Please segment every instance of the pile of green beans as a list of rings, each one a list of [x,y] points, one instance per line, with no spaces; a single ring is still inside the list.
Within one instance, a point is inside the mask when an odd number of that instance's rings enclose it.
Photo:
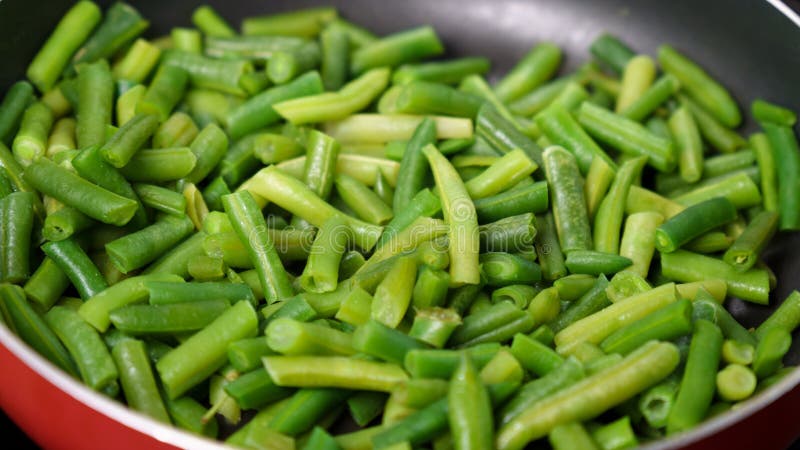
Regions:
[[[248,449],[522,449],[529,445],[571,450],[624,448],[684,431],[756,395],[788,372],[782,365],[800,321],[800,291],[778,300],[771,294],[779,282],[761,257],[776,233],[800,229],[800,159],[793,111],[761,99],[752,103],[752,115],[763,131],[740,136],[741,110],[725,87],[688,56],[665,44],[654,57],[638,53],[611,34],[600,35],[590,48],[593,61],[555,79],[563,54],[554,43],[538,43],[493,86],[486,81],[490,60],[476,56],[431,60],[445,52],[439,35],[428,25],[380,37],[322,7],[244,19],[240,33],[208,5],[194,10],[192,25],[153,40],[143,35],[149,23],[130,4],[116,3],[105,12],[89,0],[80,0],[65,15],[29,66],[26,79],[10,86],[0,104],[0,321],[54,364],[93,389],[159,421]],[[731,297],[761,305],[780,304],[755,331],[743,327],[723,305]],[[331,430],[349,415],[359,428],[337,435]]]

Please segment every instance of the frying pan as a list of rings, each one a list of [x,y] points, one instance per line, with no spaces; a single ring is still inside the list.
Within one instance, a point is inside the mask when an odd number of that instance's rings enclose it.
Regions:
[[[564,70],[570,70],[586,59],[589,43],[603,31],[613,32],[638,51],[652,54],[659,44],[667,41],[697,60],[728,87],[745,109],[754,98],[763,97],[800,110],[800,18],[778,0],[591,0],[416,0],[394,1],[366,0],[290,1],[209,0],[211,4],[234,24],[244,16],[324,4],[337,6],[344,16],[383,34],[426,23],[434,25],[452,55],[485,55],[492,59],[495,77],[510,68],[534,43],[551,39],[568,54]],[[41,446],[48,448],[165,449],[169,448],[218,449],[226,447],[154,421],[92,391],[55,368],[5,328],[0,325],[0,407]],[[650,449],[684,448],[771,449],[784,448],[800,435],[800,370],[796,370],[770,389],[731,412],[708,421],[693,431],[648,445]],[[71,2],[50,0],[0,0],[0,93],[22,76],[28,63]],[[769,307],[757,306],[731,299],[726,306],[746,326],[758,325],[791,290],[800,287],[800,235],[779,235],[764,257],[780,280]],[[187,26],[197,0],[137,0],[132,2],[151,22],[150,35],[157,36],[176,26]],[[800,345],[793,345],[786,363],[800,364]]]

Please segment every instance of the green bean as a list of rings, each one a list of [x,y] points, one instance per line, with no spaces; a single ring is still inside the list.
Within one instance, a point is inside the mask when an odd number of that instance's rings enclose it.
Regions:
[[[731,339],[726,339],[722,346],[722,358],[724,362],[731,364],[744,365],[749,365],[753,362],[753,358],[755,350],[754,346],[750,344]],[[727,334],[723,329],[723,335]]]
[[[537,116],[536,122],[544,134],[553,144],[563,146],[572,152],[582,173],[588,172],[593,158],[598,157],[605,159],[612,168],[617,169],[615,165],[608,156],[581,127],[564,107],[559,105],[553,105]]]
[[[741,401],[751,396],[756,388],[757,380],[755,374],[747,367],[737,364],[730,364],[717,373],[716,380],[717,391],[720,397],[728,401]]]
[[[684,373],[676,399],[667,421],[667,433],[674,433],[684,430],[700,422],[706,415],[715,393],[715,380],[721,352],[722,340],[722,334],[717,326],[705,320],[700,320],[696,322]]]
[[[233,342],[228,345],[227,352],[228,359],[231,365],[237,370],[242,373],[252,371],[262,367],[261,357],[275,353],[269,347],[263,336],[252,338],[248,338]]]
[[[625,108],[618,112],[623,116],[635,121],[642,121],[662,104],[676,93],[681,86],[677,78],[670,74],[666,74],[657,79],[647,90],[642,93],[640,97],[631,103]]]
[[[513,254],[500,252],[481,253],[479,260],[483,272],[487,278],[487,285],[492,286],[504,286],[512,284],[527,283],[533,283],[541,280],[541,268],[534,262]]]
[[[173,399],[179,396],[214,372],[224,364],[228,344],[243,338],[255,336],[257,329],[257,318],[255,312],[249,302],[241,301],[227,310],[210,324],[168,353],[157,362],[156,367],[169,398]]]
[[[796,114],[792,111],[786,108],[773,103],[771,103],[761,99],[757,99],[751,103],[751,111],[754,118],[760,122],[769,122],[790,127],[793,127],[797,120]]]
[[[515,185],[530,175],[537,167],[536,163],[529,159],[521,149],[517,149],[509,152],[499,159],[480,174],[466,183],[465,186],[470,196],[475,200],[488,197],[502,192]]]
[[[354,178],[344,174],[338,174],[335,179],[336,188],[339,196],[356,214],[361,219],[373,224],[380,225],[386,223],[394,216],[391,208],[379,198],[377,194]]]
[[[733,204],[726,197],[716,197],[693,205],[666,221],[655,230],[655,246],[660,252],[665,253],[674,251],[695,238],[735,219],[736,215],[736,210]]]
[[[379,172],[376,177],[375,184],[373,190],[378,196],[388,207],[393,207],[394,189],[382,172]]]
[[[633,273],[624,271],[615,274],[606,290],[609,300],[613,303],[624,300],[633,295],[648,291],[652,289],[651,285],[642,277]]]
[[[729,128],[733,128],[739,125],[741,121],[741,115],[735,101],[725,88],[715,80],[710,77],[702,68],[685,56],[681,54],[669,45],[661,45],[658,50],[658,60],[664,70],[677,78],[680,82],[683,89],[704,108],[708,110],[716,119]]]
[[[66,275],[51,258],[45,257],[37,268],[25,284],[24,288],[27,298],[39,305],[43,311],[47,311],[51,307],[60,299],[65,290],[69,287],[70,281]]]
[[[150,42],[140,38],[136,40],[122,58],[115,63],[112,68],[112,72],[115,78],[119,80],[125,80],[140,83],[144,81],[156,65],[161,55],[161,50]],[[122,123],[125,121],[117,121]]]
[[[792,340],[791,335],[787,329],[779,326],[773,326],[764,330],[759,337],[759,341],[756,346],[752,364],[754,374],[760,379],[766,378],[771,375],[781,367],[783,358],[789,350]]]
[[[800,228],[800,216],[797,212],[798,192],[797,186],[796,171],[800,165],[800,159],[797,155],[800,151],[794,131],[791,127],[777,125],[769,122],[760,123],[769,140],[775,160],[780,162],[776,168],[778,179],[778,209],[780,213],[780,222],[779,229],[784,230],[792,230]]]
[[[188,277],[188,262],[195,257],[203,254],[204,252],[202,245],[207,234],[201,231],[194,234],[172,248],[151,264],[145,269],[145,273],[165,273],[177,275],[184,278]]]
[[[619,253],[620,232],[624,211],[624,201],[628,196],[629,189],[634,180],[639,177],[646,161],[644,157],[629,160],[622,164],[614,177],[614,181],[605,197],[598,207],[594,225],[594,248],[599,251],[611,253]]]
[[[305,96],[323,93],[323,86],[319,73],[311,71],[284,85],[271,88],[253,97],[238,107],[229,112],[226,119],[228,133],[234,140],[249,133],[276,122],[281,118],[278,113],[273,107],[274,105],[287,100]]]
[[[6,324],[10,328],[35,350],[56,365],[70,374],[78,376],[78,371],[74,362],[56,335],[46,322],[33,308],[25,297],[25,293],[21,287],[3,282],[0,286],[0,308]]]
[[[338,90],[341,86],[345,84],[349,74],[349,51],[350,39],[347,32],[340,27],[332,26],[327,26],[320,34],[320,42],[322,54],[320,71],[326,90]]]
[[[439,114],[466,117],[475,117],[484,101],[476,95],[459,91],[443,84],[426,81],[411,81],[403,86],[396,100],[396,112],[414,114]]]
[[[384,90],[389,81],[390,71],[384,68],[368,70],[358,78],[348,83],[335,93],[326,93],[308,96],[301,98],[285,100],[273,105],[273,109],[292,124],[299,124],[338,120],[351,115],[365,108]]]
[[[724,153],[730,153],[734,151],[738,148],[746,145],[746,141],[736,132],[728,128],[719,121],[703,106],[686,96],[678,94],[678,98],[681,103],[689,107],[700,131],[704,138],[711,146]]]
[[[574,81],[583,84],[587,81],[585,78],[586,73],[591,64],[587,64],[578,69],[575,73],[554,79],[537,87],[509,104],[510,111],[519,116],[531,117],[543,110],[553,102],[563,91],[567,85]]]
[[[755,206],[761,203],[761,195],[755,182],[748,176],[746,172],[738,172],[725,177],[700,186],[688,192],[673,198],[674,201],[685,206],[690,206],[717,197],[726,197],[733,203],[736,208],[746,208],[751,206]]]
[[[229,195],[222,198],[226,211],[239,238],[246,246],[250,259],[257,268],[262,288],[269,303],[293,296],[293,290],[285,270],[279,258],[273,242],[268,233],[266,224],[261,213],[251,195],[245,192]]]
[[[111,352],[115,362],[120,369],[120,380],[126,400],[129,406],[163,422],[169,423],[170,419],[160,395],[147,357],[145,345],[141,340],[128,339],[118,343]]]
[[[276,84],[283,84],[293,79],[300,74],[319,66],[321,55],[320,47],[316,42],[312,41],[289,49],[273,51],[266,64],[266,73],[269,80]]]
[[[402,85],[414,81],[427,81],[448,84],[457,84],[469,75],[476,74],[481,75],[486,73],[489,69],[490,63],[488,59],[481,57],[466,57],[439,62],[432,62],[416,64],[408,64],[398,67],[394,72],[392,79],[393,84],[398,85]]]
[[[603,275],[599,275],[594,281],[591,287],[564,311],[555,318],[549,325],[553,332],[557,333],[575,322],[601,310],[611,304],[607,296],[606,291],[608,284],[608,279]]]
[[[356,114],[340,121],[327,123],[325,127],[325,132],[343,143],[355,142],[364,143],[383,143],[398,140],[406,140],[410,139],[415,129],[424,118],[420,116],[393,114]],[[438,139],[472,138],[472,123],[470,119],[439,116],[433,116],[436,126]]]
[[[666,343],[649,343],[630,355],[618,364],[604,371],[599,372],[541,401],[501,427],[497,434],[495,445],[500,449],[519,449],[532,440],[545,435],[557,425],[592,418],[611,406],[621,403],[667,376],[677,365],[679,361],[678,351],[674,345]]]
[[[793,291],[783,301],[778,307],[755,331],[755,336],[760,339],[764,336],[769,329],[775,327],[784,329],[790,333],[794,331],[800,323],[800,293]]]
[[[434,347],[439,348],[443,347],[453,332],[461,323],[461,317],[453,310],[436,307],[417,309],[412,326],[409,332],[409,336],[416,339],[429,344]]]
[[[631,214],[641,212],[654,212],[659,213],[662,217],[667,218],[672,217],[686,208],[681,204],[661,196],[647,189],[637,186],[631,186],[626,203],[626,213]]]
[[[305,323],[285,317],[281,317],[270,321],[265,331],[266,338],[270,349],[285,355],[351,355],[356,353],[351,344],[351,336],[346,333],[313,323]]]
[[[769,278],[766,270],[754,268],[742,273],[738,271],[726,263],[718,259],[681,250],[661,254],[662,270],[665,276],[672,279],[685,282],[698,281],[710,278],[717,278],[725,281],[728,287],[728,292],[744,300],[764,304],[768,301],[769,283]]]
[[[143,229],[106,244],[106,250],[117,268],[124,273],[143,267],[156,259],[189,235],[194,228],[192,223],[186,215],[180,216],[167,216],[155,223]]]
[[[192,15],[192,21],[195,26],[207,36],[222,37],[231,37],[235,35],[235,31],[230,26],[211,6],[204,5],[195,9]]]
[[[128,181],[140,182],[161,183],[180,179],[190,174],[196,165],[196,157],[189,147],[176,147],[174,148],[148,149],[137,152],[127,165],[119,170]]]
[[[169,214],[180,216],[186,212],[186,199],[179,193],[159,186],[147,184],[135,184],[134,189],[144,205]]]
[[[119,330],[132,335],[161,334],[173,334],[198,331],[206,326],[229,307],[229,302],[225,300],[203,300],[199,301],[186,302],[158,305],[128,305],[111,311],[109,317],[112,323]]]
[[[136,108],[138,104],[144,97],[148,89],[143,85],[137,85],[119,96],[117,100],[115,111],[116,113],[117,125],[120,127],[124,125],[136,115]]]
[[[565,450],[569,449],[580,450],[594,450],[599,449],[597,445],[583,426],[577,422],[573,422],[567,424],[559,425],[552,429],[549,434],[548,439],[554,450]]]
[[[561,61],[561,50],[553,44],[545,42],[533,47],[504,78],[499,81],[495,87],[496,95],[504,102],[509,102],[517,99],[547,81],[556,71]]]
[[[392,363],[402,364],[408,353],[415,349],[425,348],[424,344],[408,336],[401,332],[388,327],[374,320],[369,320],[357,328],[353,336],[353,347],[360,352],[368,354]]]
[[[153,135],[153,148],[162,148],[188,146],[198,134],[199,130],[191,117],[182,112],[175,112],[160,125]]]
[[[615,178],[615,174],[616,170],[603,158],[593,158],[586,175],[584,187],[587,209],[590,218],[594,218],[597,211],[608,190]]]
[[[30,104],[34,99],[32,85],[26,81],[18,81],[9,87],[0,106],[0,142],[10,144],[12,138],[20,125],[24,113]]]
[[[583,192],[582,180],[575,158],[563,148],[554,146],[547,149],[543,155],[545,171],[548,183],[552,191],[553,214],[561,248],[566,253],[576,250],[592,248],[592,239]]]
[[[680,174],[681,178],[685,181],[691,183],[698,181],[703,174],[703,151],[701,137],[690,111],[685,107],[680,107],[673,112],[669,120],[670,129],[677,148]]]
[[[13,141],[12,150],[18,161],[25,167],[37,158],[45,156],[47,147],[47,139],[53,124],[53,116],[49,108],[40,102],[35,102],[25,110],[20,123],[18,131]]]
[[[655,250],[655,234],[656,230],[663,222],[663,218],[659,213],[653,212],[641,212],[631,214],[626,221],[624,230],[620,246],[620,255],[628,258],[632,261],[632,265],[623,270],[632,271],[642,277],[646,277],[649,270],[651,260]]]
[[[63,17],[28,67],[26,74],[33,84],[42,92],[49,91],[59,77],[73,55],[89,36],[94,28],[100,21],[102,13],[97,5],[89,1],[81,1],[74,5]]]
[[[596,38],[592,43],[590,47],[590,52],[594,57],[616,73],[621,74],[630,60],[635,56],[635,52],[615,36],[608,33],[604,33]]]
[[[173,109],[185,91],[189,76],[187,72],[180,67],[167,64],[161,64],[152,81],[145,95],[138,103],[136,109],[136,113],[144,113],[156,115],[163,121],[167,119]]]
[[[648,89],[652,85],[656,72],[654,61],[648,55],[637,55],[628,60],[623,71],[620,91],[616,99],[615,112],[620,114],[627,109],[639,99]]]
[[[77,143],[81,148],[96,145],[102,145],[106,140],[106,127],[111,124],[113,93],[113,81],[108,65],[104,60],[95,63],[87,64],[82,67],[78,76],[79,98],[76,114],[77,118],[76,131]]]
[[[371,390],[389,392],[399,384],[407,380],[407,374],[396,364],[374,362],[345,357],[331,356],[268,356],[263,359],[266,370],[278,386],[311,387],[334,387],[357,390]]]
[[[93,62],[103,58],[109,58],[121,48],[132,41],[148,27],[149,22],[141,17],[138,11],[126,3],[118,3],[113,5],[108,9],[104,18],[97,29],[72,58],[71,65],[77,65],[86,62]],[[66,73],[70,73],[72,68],[68,67]]]
[[[301,285],[306,291],[317,292],[329,292],[335,290],[337,286],[339,265],[348,240],[349,229],[346,223],[341,217],[334,216],[324,222],[318,231],[311,249],[308,261],[300,280]]]
[[[403,256],[396,260],[384,279],[377,287],[371,308],[371,318],[392,328],[396,328],[404,316],[410,304],[417,270],[416,260],[409,256]]]
[[[450,227],[449,236],[449,243],[451,285],[476,284],[479,280],[478,258],[479,246],[479,235],[477,231],[477,216],[474,206],[464,185],[453,167],[439,151],[432,145],[428,145],[422,150],[429,162],[441,196],[443,213],[446,221]]]
[[[529,337],[522,334],[518,334],[514,336],[511,348],[512,354],[517,358],[524,368],[530,371],[538,376],[543,377],[557,369],[564,363],[564,359],[554,351],[547,346]],[[506,422],[505,418],[502,422]]]
[[[181,70],[186,73],[184,79],[191,82],[193,86],[201,88],[214,89],[234,95],[242,95],[246,94],[240,83],[243,76],[254,71],[251,61],[243,59],[213,59],[202,55],[175,49],[170,49],[163,53],[161,66]]]
[[[494,222],[479,226],[482,251],[507,252],[520,251],[530,247],[534,243],[534,239],[537,234],[536,225],[536,217],[531,213],[517,215],[508,217]]]
[[[0,278],[1,282],[20,283],[27,280],[30,275],[30,250],[33,238],[32,234],[34,230],[34,194],[27,192],[14,192],[0,199]]]
[[[60,119],[54,123],[53,127],[47,142],[46,155],[51,158],[64,151],[76,149],[77,145],[75,141],[75,133],[76,119],[69,117]]]
[[[243,20],[241,29],[243,35],[282,35],[308,37],[313,37],[317,35],[326,23],[330,22],[337,18],[336,8],[328,7],[318,7],[262,16],[250,17]]]
[[[691,315],[692,309],[692,302],[686,299],[682,299],[655,311],[640,319],[618,330],[606,338],[600,343],[600,347],[607,353],[618,353],[626,355],[650,340],[671,340],[677,337],[690,333],[692,329]]]
[[[723,256],[723,260],[738,270],[743,272],[749,270],[757,261],[760,253],[771,239],[777,229],[778,221],[778,214],[770,211],[763,211],[754,218],[752,220],[744,231],[727,250]]]
[[[201,33],[197,30],[190,28],[182,28],[176,27],[171,30],[170,35],[173,44],[173,48],[176,50],[188,52],[190,53],[201,54],[203,50],[203,45]]]
[[[504,154],[509,152],[517,148],[522,149],[537,165],[542,165],[541,149],[529,138],[522,133],[513,122],[504,116],[500,109],[487,101],[479,110],[476,120],[476,133],[490,144],[495,149]]]
[[[443,53],[444,49],[442,44],[433,28],[429,26],[416,27],[387,36],[361,47],[352,54],[350,70],[352,74],[358,75],[370,69],[385,66],[395,67],[405,63],[413,62],[427,57],[436,56]]]
[[[668,172],[674,168],[676,161],[672,143],[651,133],[643,126],[629,119],[617,115],[589,103],[585,103],[580,107],[579,120],[580,124],[592,135],[599,140],[624,152],[648,157],[648,163],[659,171]]]
[[[56,242],[49,242],[42,246],[42,249],[49,258],[53,260],[56,264],[67,276],[78,291],[82,299],[87,300],[107,287],[107,283],[96,267],[91,261],[86,254],[73,239],[67,239]]]
[[[778,185],[776,180],[777,172],[774,155],[768,137],[762,133],[757,133],[750,136],[749,142],[758,165],[760,174],[761,182],[760,186],[763,199],[763,207],[768,211],[778,211],[779,205],[779,200]]]
[[[63,343],[73,357],[77,365],[83,381],[94,390],[103,391],[115,385],[119,374],[113,360],[99,334],[74,311],[66,307],[60,306],[55,306],[48,311],[44,318],[47,323]]]
[[[466,356],[462,355],[460,364],[453,375],[448,392],[447,399],[449,412],[448,417],[451,430],[455,438],[454,447],[459,450],[474,449],[492,449],[493,427],[493,422],[491,404],[487,391],[478,377],[478,373],[472,361]]]

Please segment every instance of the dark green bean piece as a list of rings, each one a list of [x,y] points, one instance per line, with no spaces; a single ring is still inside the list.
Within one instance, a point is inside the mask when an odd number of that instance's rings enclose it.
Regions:
[[[678,155],[679,174],[682,180],[691,183],[697,182],[703,176],[709,177],[714,175],[704,173],[703,150],[702,141],[699,131],[691,113],[686,107],[682,106],[675,110],[670,117],[668,122]]]
[[[507,252],[520,251],[531,246],[534,242],[534,238],[537,234],[535,216],[531,213],[526,213],[505,218],[483,225],[479,226],[479,230],[482,250],[492,252]]]
[[[394,216],[391,208],[379,198],[377,194],[371,190],[365,185],[354,178],[344,174],[338,174],[334,180],[338,195],[350,209],[354,211],[359,218],[373,224],[380,225],[389,221]]]
[[[228,360],[232,366],[241,373],[252,371],[262,367],[261,357],[276,354],[268,346],[266,340],[263,336],[259,337],[244,339],[230,343],[227,350]]]
[[[516,125],[503,116],[497,108],[489,102],[486,102],[480,109],[476,118],[476,134],[487,141],[493,148],[503,154],[507,153],[517,148],[522,149],[537,165],[542,166],[542,149],[520,131]]]
[[[541,268],[534,262],[511,253],[493,252],[481,254],[479,259],[481,266],[483,272],[487,278],[486,284],[490,286],[504,286],[512,284],[527,283],[533,283],[541,280]]]
[[[288,12],[246,18],[242,23],[242,35],[266,35],[314,37],[318,34],[325,24],[337,19],[337,10],[332,7],[318,7],[314,8],[300,9]]]
[[[364,427],[381,414],[387,401],[387,394],[380,392],[363,391],[354,395],[347,400],[348,408],[351,416],[358,426]],[[316,447],[311,447],[311,439],[307,448],[311,449]]]
[[[202,245],[206,236],[205,232],[200,231],[191,236],[175,246],[164,254],[145,269],[145,273],[165,273],[177,275],[183,278],[189,277],[188,268],[188,262],[197,256],[204,255],[204,250]]]
[[[269,423],[269,428],[287,435],[294,436],[309,430],[327,414],[337,408],[351,395],[350,391],[340,389],[320,388],[307,388],[298,390],[291,398],[288,403],[279,410]]]
[[[124,273],[140,268],[155,260],[184,239],[194,230],[194,225],[186,215],[178,217],[174,216],[167,216],[147,227],[106,244],[105,248],[115,266]]]
[[[587,250],[592,248],[592,239],[583,191],[583,182],[575,158],[563,148],[554,146],[547,149],[543,155],[545,172],[551,193],[555,223],[562,251],[568,254],[575,250]]]
[[[105,279],[80,246],[72,239],[68,239],[56,242],[49,242],[42,246],[42,249],[47,256],[54,261],[59,268],[64,272],[78,291],[83,300],[87,300],[108,287],[107,283]]]
[[[522,334],[517,334],[514,337],[511,347],[511,352],[517,359],[524,368],[532,372],[538,376],[543,377],[557,369],[564,363],[564,359],[549,347],[532,338]]]
[[[29,104],[33,102],[34,98],[33,86],[28,81],[18,81],[9,87],[0,106],[0,142],[8,145],[20,125],[23,115]]]
[[[100,151],[105,160],[117,168],[121,168],[127,164],[138,150],[149,140],[158,127],[159,123],[158,116],[146,113],[139,113],[121,127],[103,146]]]
[[[766,246],[774,235],[776,231],[779,217],[777,213],[769,211],[763,211],[753,218],[744,231],[734,242],[728,249],[723,256],[723,260],[735,268],[740,271],[747,271],[756,263],[761,252]]]
[[[428,378],[449,379],[459,364],[461,352],[454,350],[412,349],[405,354],[404,367],[413,378]],[[479,369],[483,368],[497,353],[501,347],[498,343],[482,343],[464,350],[472,359]]]
[[[769,139],[776,162],[780,162],[777,166],[778,184],[778,206],[780,214],[780,230],[793,230],[800,229],[800,208],[797,207],[800,202],[800,190],[798,190],[798,174],[800,170],[800,149],[794,131],[791,127],[777,125],[770,122],[763,122],[761,126]]]
[[[104,391],[117,383],[118,371],[106,346],[97,331],[83,320],[75,311],[63,306],[55,306],[48,311],[44,318],[47,323],[63,343],[75,360],[83,380],[91,388],[98,391]]]
[[[475,95],[459,91],[443,84],[426,81],[413,81],[404,85],[396,101],[397,112],[412,114],[437,114],[475,118],[484,100]]]
[[[161,65],[183,70],[192,85],[200,88],[215,89],[230,94],[242,96],[246,94],[241,85],[241,80],[244,75],[253,72],[253,66],[250,61],[243,59],[229,59],[225,58],[215,59],[198,54],[174,49],[163,52]]]
[[[581,127],[571,115],[567,109],[560,105],[553,105],[537,116],[536,122],[544,134],[554,145],[561,145],[570,150],[574,155],[582,173],[588,172],[593,158],[598,157],[605,159],[612,168],[616,168],[615,164]]]
[[[448,417],[451,431],[455,437],[454,445],[457,450],[479,449],[492,449],[493,428],[492,408],[488,393],[479,377],[474,364],[468,356],[462,355],[460,363],[451,380],[447,397],[449,413]]]
[[[794,126],[797,120],[796,114],[792,111],[786,108],[773,103],[771,103],[761,99],[757,99],[751,103],[751,111],[754,118],[760,122],[769,122],[781,125],[792,127]]]
[[[76,131],[77,145],[82,148],[97,145],[102,145],[106,140],[107,126],[111,124],[114,89],[113,80],[106,60],[102,60],[97,62],[81,66],[78,76],[79,97],[76,114],[77,118]]]
[[[600,275],[594,282],[593,286],[577,300],[573,303],[564,311],[555,318],[549,325],[553,332],[557,333],[573,323],[598,311],[610,305],[611,303],[608,298],[606,292],[609,283],[605,275]]]
[[[186,198],[181,194],[172,190],[157,185],[139,183],[133,186],[136,193],[144,205],[159,211],[169,214],[181,216],[186,212]]]
[[[733,128],[739,125],[741,121],[741,114],[735,101],[727,90],[720,84],[706,73],[702,68],[670,46],[664,44],[658,48],[658,60],[664,71],[673,75],[680,81],[682,88],[704,108],[714,115],[716,119],[729,128]]]
[[[641,156],[627,161],[620,166],[608,191],[598,207],[594,221],[593,239],[595,250],[610,253],[619,253],[620,245],[620,236],[626,201],[631,186],[641,175],[646,159]]]
[[[768,329],[775,327],[781,328],[791,333],[800,325],[800,293],[793,291],[783,301],[778,307],[755,331],[755,336],[760,339],[765,335]]]
[[[269,303],[293,296],[293,290],[290,282],[267,231],[263,216],[249,193],[243,192],[222,197],[223,203],[240,240],[246,244],[251,260],[258,269],[260,281]]]
[[[200,300],[202,301],[183,302],[159,305],[129,305],[113,310],[109,316],[112,323],[117,329],[131,335],[162,334],[174,334],[198,331],[209,324],[229,307],[230,303],[225,300]]]
[[[149,24],[133,7],[125,3],[115,3],[107,10],[104,18],[97,29],[73,57],[71,64],[73,66],[86,62],[93,62],[105,58],[109,58],[127,44],[131,42],[147,28]],[[72,67],[67,67],[66,74],[70,74]]]
[[[412,199],[423,188],[429,169],[422,150],[426,145],[434,143],[436,138],[436,124],[431,118],[425,118],[416,128],[412,137],[407,145],[400,165],[393,203],[393,210],[397,214],[413,206]]]
[[[706,415],[715,393],[715,380],[721,354],[722,334],[717,326],[705,320],[699,320],[695,324],[686,366],[675,402],[667,420],[667,433],[674,433],[684,430],[700,422]]]
[[[553,282],[553,287],[557,289],[559,298],[564,301],[570,302],[578,299],[591,289],[594,284],[595,284],[596,278],[590,275],[580,274],[574,274],[559,278]]]
[[[629,60],[635,56],[635,52],[615,36],[607,33],[604,33],[595,39],[590,46],[590,52],[594,57],[618,74],[622,73]]]
[[[278,85],[283,84],[295,78],[300,74],[315,68],[320,64],[321,54],[320,47],[317,42],[311,41],[292,49],[280,50],[273,52],[269,58],[266,65],[266,72],[269,80]]]
[[[269,89],[251,98],[240,106],[230,111],[226,119],[228,132],[232,139],[237,139],[247,134],[281,120],[278,114],[272,106],[283,101],[300,97],[319,94],[324,90],[319,73],[312,71],[298,77],[289,83]]]
[[[14,330],[22,339],[47,359],[70,374],[77,376],[78,371],[70,355],[61,343],[56,335],[41,316],[36,312],[26,298],[23,289],[19,286],[3,283],[0,287],[0,306],[8,326]]]
[[[133,339],[127,339],[117,344],[112,351],[112,355],[120,371],[120,380],[127,404],[132,408],[163,422],[170,423],[170,419],[160,395],[147,355],[145,344],[141,341]]]
[[[444,50],[442,44],[433,28],[428,25],[391,34],[364,46],[355,51],[352,55],[350,70],[352,74],[357,75],[373,68],[386,66],[393,67],[406,63],[441,54]]]
[[[52,259],[45,257],[39,266],[26,283],[25,282],[24,288],[27,298],[35,302],[41,307],[43,311],[47,310],[59,300],[64,292],[70,286],[70,280]]]
[[[185,91],[189,76],[185,70],[179,67],[162,63],[155,75],[145,95],[138,103],[136,108],[136,112],[150,114],[158,116],[162,122],[167,119]]]
[[[224,386],[225,392],[233,398],[242,409],[256,409],[268,404],[290,397],[295,391],[294,389],[285,387],[277,386],[264,368],[259,368],[242,375]]]
[[[332,26],[327,26],[320,34],[320,42],[322,54],[320,71],[325,89],[330,91],[337,90],[346,83],[349,73],[349,59],[350,55],[349,50],[350,40],[347,32],[340,27]]]
[[[236,33],[230,26],[211,6],[204,5],[195,9],[192,15],[192,21],[195,26],[207,36],[222,37],[233,37]]]
[[[19,283],[26,281],[30,275],[30,252],[34,222],[34,194],[29,192],[14,192],[0,200],[0,281],[4,282]]]
[[[589,250],[575,250],[567,253],[565,264],[570,273],[577,274],[586,274],[590,275],[611,274],[619,272],[632,264],[632,261],[628,258],[614,254]]]
[[[676,250],[693,239],[705,233],[734,220],[737,215],[736,208],[726,197],[717,197],[693,205],[669,219],[656,229],[655,240],[656,248],[661,252],[671,252]]]
[[[203,198],[211,210],[216,211],[222,211],[223,207],[221,201],[222,196],[231,194],[231,191],[223,177],[217,177],[209,183],[203,191]]]

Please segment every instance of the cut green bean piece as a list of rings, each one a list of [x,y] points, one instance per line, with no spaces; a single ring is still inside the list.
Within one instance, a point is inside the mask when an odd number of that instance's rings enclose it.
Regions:
[[[352,73],[357,75],[374,68],[385,66],[395,67],[405,63],[413,62],[424,58],[438,55],[445,51],[442,44],[433,28],[430,25],[411,29],[390,35],[368,44],[355,51],[352,56],[350,69]]]
[[[495,92],[500,99],[505,102],[513,101],[542,84],[554,74],[560,65],[562,53],[558,47],[551,43],[541,43],[530,50],[504,78],[499,81],[495,87]]]

